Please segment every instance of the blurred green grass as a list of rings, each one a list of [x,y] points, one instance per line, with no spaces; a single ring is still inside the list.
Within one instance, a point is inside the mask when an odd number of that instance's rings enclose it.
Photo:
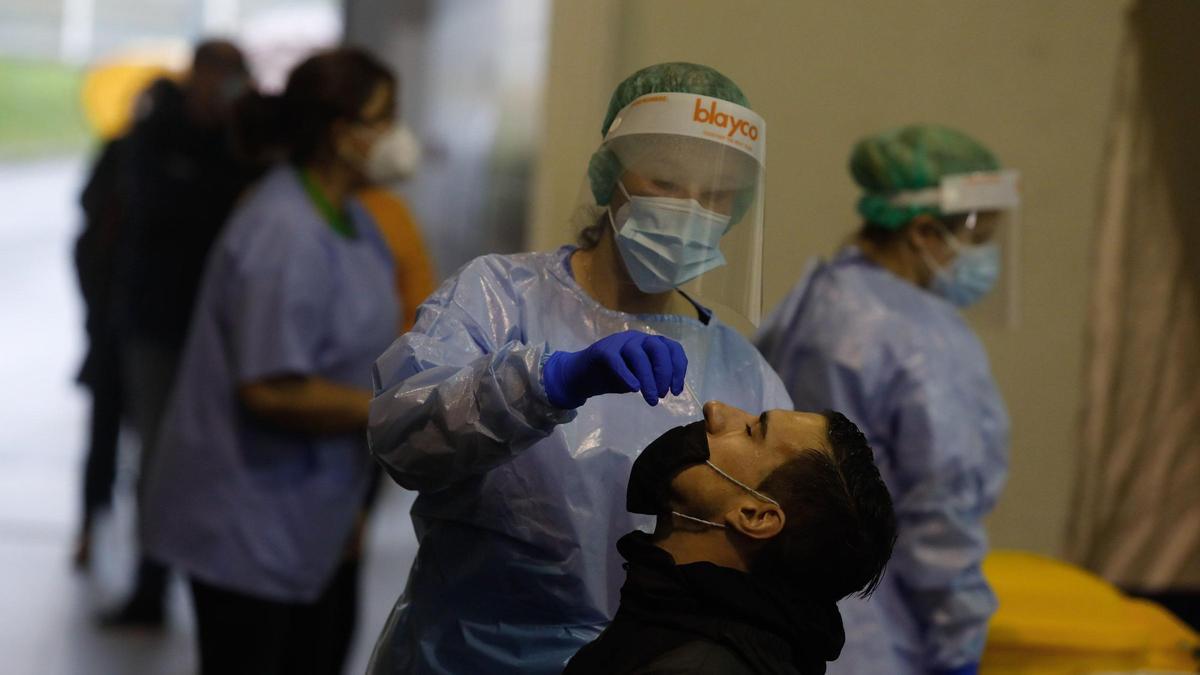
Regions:
[[[4,58],[0,58],[0,159],[22,159],[76,151],[88,147],[90,136],[84,119],[80,101],[80,90],[84,74],[77,68],[57,63]]]

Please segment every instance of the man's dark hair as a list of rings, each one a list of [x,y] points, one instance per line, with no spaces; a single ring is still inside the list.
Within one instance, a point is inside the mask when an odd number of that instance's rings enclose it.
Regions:
[[[787,517],[783,532],[769,541],[758,555],[753,572],[772,576],[786,575],[790,583],[800,582],[806,592],[823,599],[838,600],[857,592],[862,598],[870,595],[880,582],[896,539],[897,530],[891,497],[874,462],[872,451],[861,431],[841,413],[827,412],[829,451],[810,449],[774,470],[758,487],[760,491],[778,500]]]

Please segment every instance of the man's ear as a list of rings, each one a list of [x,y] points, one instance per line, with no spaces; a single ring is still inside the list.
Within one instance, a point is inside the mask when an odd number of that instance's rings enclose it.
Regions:
[[[738,501],[734,508],[726,514],[726,520],[727,526],[750,538],[764,541],[773,538],[781,533],[785,524],[785,515],[782,509],[774,504],[747,497]]]

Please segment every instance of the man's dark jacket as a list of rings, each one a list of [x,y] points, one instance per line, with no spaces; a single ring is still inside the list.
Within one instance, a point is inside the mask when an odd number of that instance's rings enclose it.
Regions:
[[[705,562],[678,566],[667,552],[653,544],[650,535],[636,531],[618,541],[618,550],[626,560],[627,579],[621,591],[621,605],[614,620],[595,642],[584,647],[569,663],[563,675],[682,674],[741,674],[819,675],[825,672],[826,662],[836,659],[844,642],[844,631],[836,603],[799,598],[782,584],[771,584],[743,572]]]

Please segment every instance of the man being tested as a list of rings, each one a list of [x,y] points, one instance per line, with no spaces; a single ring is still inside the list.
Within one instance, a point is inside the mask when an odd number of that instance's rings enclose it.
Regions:
[[[756,416],[716,401],[704,406],[704,419],[666,432],[641,453],[631,472],[627,495],[628,510],[659,516],[654,535],[636,530],[619,540],[618,550],[627,561],[627,576],[616,618],[599,639],[579,652],[567,667],[566,675],[638,673],[825,673],[826,662],[837,658],[845,640],[837,600],[854,593],[868,595],[879,581],[897,535],[892,504],[864,436],[840,413],[817,414],[775,410]]]

